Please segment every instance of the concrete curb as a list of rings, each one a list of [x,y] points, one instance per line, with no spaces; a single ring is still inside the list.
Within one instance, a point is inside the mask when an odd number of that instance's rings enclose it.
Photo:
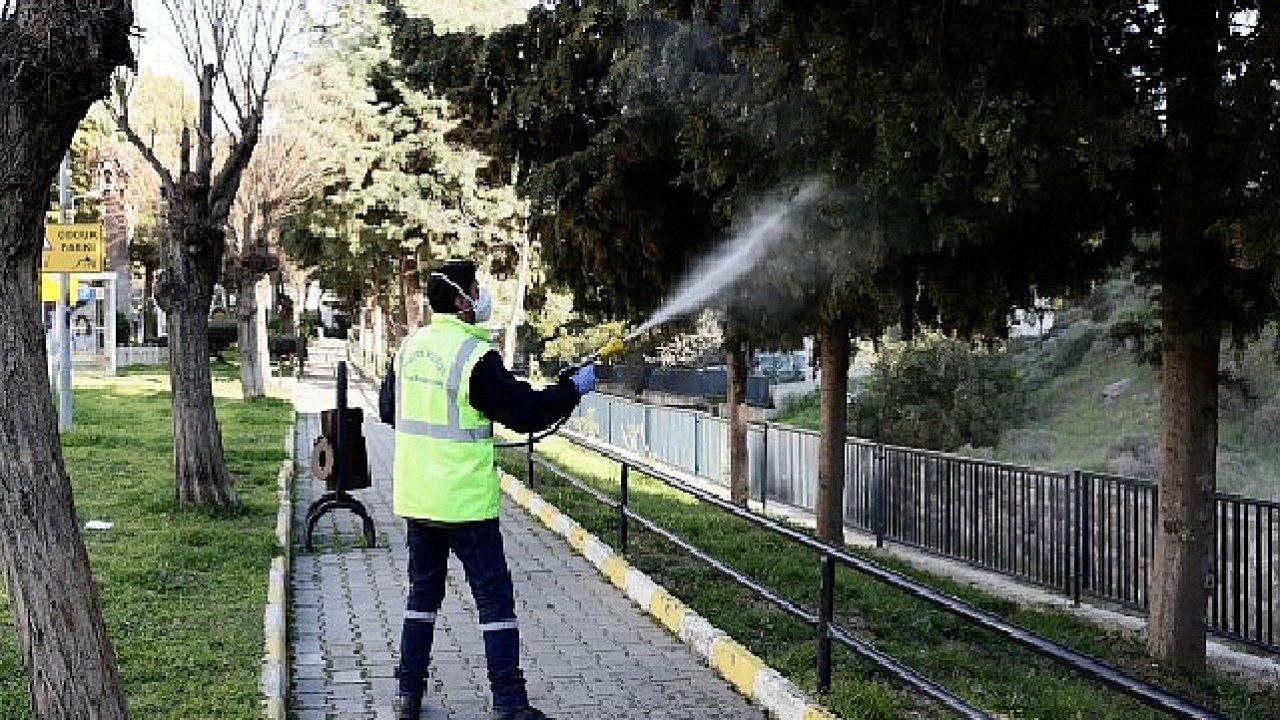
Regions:
[[[503,472],[501,482],[502,490],[519,505],[569,542],[571,546],[590,561],[614,585],[669,630],[690,646],[741,693],[781,720],[838,720],[837,716],[811,700],[796,686],[731,637],[711,624],[642,572],[631,566],[611,548],[513,477]]]
[[[264,707],[264,717],[268,720],[286,720],[289,685],[288,667],[287,594],[291,561],[291,523],[292,515],[291,486],[294,470],[295,425],[290,425],[285,432],[285,457],[278,474],[278,508],[275,534],[279,554],[273,559],[270,571],[266,607],[264,611],[264,657],[260,681]]]

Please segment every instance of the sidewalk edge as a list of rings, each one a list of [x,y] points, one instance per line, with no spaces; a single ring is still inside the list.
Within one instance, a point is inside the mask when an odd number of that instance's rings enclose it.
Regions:
[[[799,688],[728,635],[703,618],[642,572],[631,566],[610,547],[511,475],[503,472],[500,479],[503,491],[525,510],[566,540],[577,552],[585,557],[613,584],[650,615],[693,649],[741,694],[755,702],[781,720],[838,720],[838,716],[808,698]]]
[[[266,720],[286,720],[289,683],[287,645],[287,592],[291,560],[291,486],[294,470],[294,449],[296,424],[289,424],[285,434],[285,458],[278,473],[277,482],[278,511],[275,532],[278,553],[274,559],[270,568],[266,607],[264,611],[264,657],[260,681]]]

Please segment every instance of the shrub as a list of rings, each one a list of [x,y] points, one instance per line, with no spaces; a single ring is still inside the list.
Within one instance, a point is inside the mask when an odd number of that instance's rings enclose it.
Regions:
[[[126,314],[122,312],[116,312],[116,346],[126,346],[130,344],[132,327]]]
[[[975,446],[995,446],[1003,430],[1023,415],[1023,386],[1012,360],[1003,352],[971,349],[967,344],[955,340],[933,337],[884,353],[874,367],[867,390],[853,407],[851,417],[855,434],[896,444],[950,451],[966,443]]]
[[[1071,326],[1064,332],[1051,340],[1050,349],[1051,354],[1050,363],[1052,374],[1061,374],[1077,366],[1092,347],[1102,332],[1099,326],[1089,321],[1082,321]]]
[[[333,324],[324,328],[324,335],[331,338],[346,339],[348,336],[348,331],[352,325],[351,318],[345,314],[335,313],[333,317]]]
[[[1126,435],[1110,446],[1107,453],[1107,467],[1109,472],[1124,476],[1150,479],[1155,477],[1158,463],[1158,447],[1154,437],[1147,435]]]
[[[1256,444],[1263,447],[1275,447],[1280,446],[1280,394],[1272,398],[1255,411],[1249,425],[1249,437]]]
[[[271,359],[277,361],[286,358],[293,358],[297,355],[298,343],[298,337],[293,335],[286,335],[278,333],[269,333],[268,338],[268,349]]]
[[[211,319],[208,324],[209,354],[221,358],[222,353],[238,341],[238,323],[233,319]]]
[[[1093,321],[1101,323],[1108,321],[1121,308],[1132,303],[1143,295],[1144,290],[1130,279],[1112,279],[1095,286],[1092,292],[1082,301],[1082,305]]]
[[[300,318],[299,327],[299,333],[308,338],[317,336],[316,328],[321,327],[320,315],[319,311],[303,311]]]
[[[1037,429],[1014,429],[1005,433],[1001,443],[1001,447],[1022,462],[1043,463],[1049,461],[1052,457],[1055,445],[1055,439],[1053,433],[1047,430]]]

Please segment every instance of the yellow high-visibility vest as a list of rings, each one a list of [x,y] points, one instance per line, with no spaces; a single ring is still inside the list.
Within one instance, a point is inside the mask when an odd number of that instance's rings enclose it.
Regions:
[[[393,476],[393,509],[398,516],[442,522],[464,522],[497,518],[499,507],[499,483],[494,464],[493,424],[470,405],[469,382],[473,367],[490,348],[488,332],[452,316],[436,314],[428,326],[418,329],[405,340],[395,360],[396,394],[395,440]]]

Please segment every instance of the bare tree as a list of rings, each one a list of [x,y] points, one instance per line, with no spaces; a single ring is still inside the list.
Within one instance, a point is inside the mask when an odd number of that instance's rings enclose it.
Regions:
[[[262,299],[266,274],[281,269],[276,243],[280,222],[295,211],[318,187],[324,177],[322,149],[318,148],[311,137],[295,132],[283,131],[263,139],[245,175],[233,209],[229,227],[236,253],[225,278],[238,286],[236,307],[239,332],[242,391],[245,399],[265,395],[265,380],[269,359],[265,314]]]
[[[128,712],[85,550],[78,528],[45,371],[46,359],[36,282],[51,181],[79,123],[95,100],[106,95],[114,68],[134,62],[128,39],[133,15],[130,1],[84,3],[77,0],[4,0],[0,7],[0,259],[0,427],[0,545],[9,597],[27,677],[33,717],[51,720],[78,718],[127,719]]]
[[[237,500],[223,457],[220,432],[214,408],[208,348],[208,315],[226,246],[226,225],[243,176],[260,138],[268,92],[280,64],[284,48],[300,16],[301,0],[161,0],[183,45],[187,63],[198,82],[197,116],[183,132],[178,169],[165,166],[129,121],[126,81],[117,82],[116,110],[119,127],[158,174],[167,204],[166,236],[162,237],[162,270],[155,287],[156,301],[168,315],[177,501],[183,505],[229,506]],[[214,117],[220,120],[224,137],[215,138]]]

